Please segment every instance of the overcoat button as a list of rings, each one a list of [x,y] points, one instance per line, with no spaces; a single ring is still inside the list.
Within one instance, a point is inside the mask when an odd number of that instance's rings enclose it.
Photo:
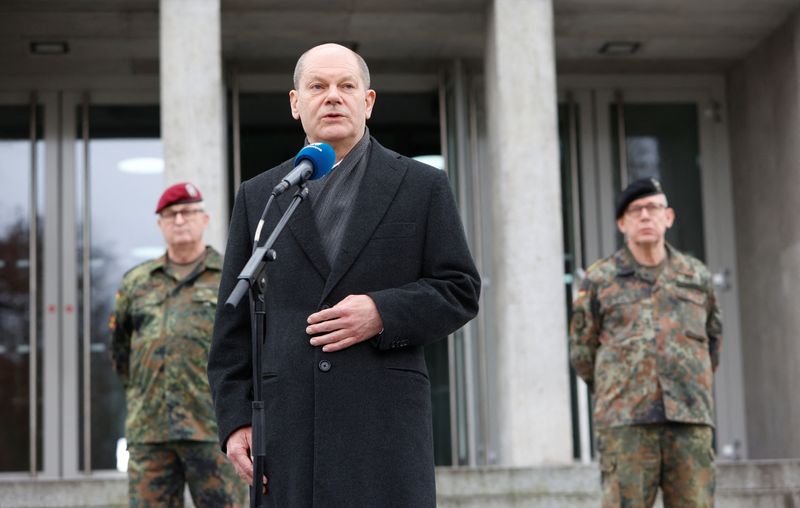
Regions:
[[[328,360],[323,360],[318,363],[318,367],[320,371],[324,372],[328,372],[331,368],[331,364]]]

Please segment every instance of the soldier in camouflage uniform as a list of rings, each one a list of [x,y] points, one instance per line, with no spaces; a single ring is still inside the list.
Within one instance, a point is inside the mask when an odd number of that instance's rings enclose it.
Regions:
[[[722,337],[720,311],[709,271],[699,260],[678,251],[665,242],[665,232],[672,224],[675,217],[657,180],[644,178],[633,183],[621,193],[617,203],[617,226],[625,236],[625,246],[610,257],[597,262],[589,268],[574,304],[570,327],[570,357],[572,365],[594,394],[594,418],[602,471],[603,507],[652,507],[660,485],[665,507],[712,507],[715,481],[713,438],[713,373],[718,364]]]
[[[127,272],[116,295],[115,310],[110,322],[112,333],[110,353],[113,365],[126,391],[127,413],[125,432],[130,454],[128,470],[130,507],[183,507],[184,484],[188,483],[195,506],[213,508],[243,506],[246,500],[247,489],[219,447],[215,417],[206,374],[207,358],[212,334],[222,262],[221,254],[203,244],[203,235],[210,218],[202,209],[202,195],[192,184],[182,183],[169,187],[161,196],[156,211],[159,215],[158,223],[167,245],[167,252],[159,258],[139,265]]]

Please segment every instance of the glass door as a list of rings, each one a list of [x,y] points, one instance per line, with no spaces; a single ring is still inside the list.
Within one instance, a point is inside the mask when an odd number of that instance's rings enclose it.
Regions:
[[[0,420],[0,442],[6,443],[0,457],[0,473],[38,473],[42,464],[42,387],[41,346],[42,324],[41,317],[42,255],[43,107],[35,94],[22,94],[18,96],[0,96],[0,181],[4,182],[0,187],[0,399],[4,403],[3,416]]]
[[[630,97],[631,101],[627,101],[624,92],[616,92],[611,102],[607,102],[613,168],[614,188],[621,189],[634,180],[652,177],[660,180],[672,206],[679,219],[667,233],[667,241],[680,250],[705,261],[705,240],[703,216],[702,176],[699,113],[701,105],[690,97],[672,97],[667,101],[632,101],[637,95]]]
[[[0,264],[0,400],[4,400],[4,418],[0,419],[0,437],[4,443],[15,443],[0,454],[0,475],[9,476],[73,477],[99,470],[117,469],[118,441],[123,435],[125,409],[123,392],[112,371],[108,354],[108,322],[115,290],[123,274],[137,263],[164,252],[153,209],[163,187],[159,112],[156,97],[104,96],[62,92],[0,95]]]
[[[114,295],[124,273],[139,263],[163,255],[164,248],[154,211],[157,200],[163,190],[163,164],[159,108],[154,98],[72,95],[65,98],[64,107],[74,113],[74,179],[70,189],[72,197],[65,198],[75,212],[75,228],[72,237],[75,247],[74,270],[65,270],[65,277],[78,295],[75,350],[80,352],[73,368],[77,369],[74,403],[79,448],[73,452],[82,471],[124,469],[126,465],[124,435],[125,403],[123,391],[111,367],[108,349],[109,340],[108,321],[113,308]]]

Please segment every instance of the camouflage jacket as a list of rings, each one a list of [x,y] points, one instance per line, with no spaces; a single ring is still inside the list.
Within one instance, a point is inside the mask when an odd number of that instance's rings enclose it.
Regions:
[[[594,422],[597,429],[626,425],[669,421],[713,425],[713,372],[718,364],[722,337],[720,311],[709,272],[699,260],[681,253],[668,245],[668,261],[656,280],[638,265],[627,248],[623,248],[610,257],[595,263],[589,268],[574,302],[570,328],[570,361],[577,372],[587,383],[595,395]]]
[[[180,281],[167,264],[165,256],[140,264],[126,273],[116,294],[115,309],[110,321],[111,337],[110,353],[113,366],[126,390],[127,413],[125,432],[128,443],[153,443],[178,440],[217,441],[217,428],[206,370],[217,300],[217,293],[221,274],[222,258],[214,249],[207,247],[204,259],[188,277]]]

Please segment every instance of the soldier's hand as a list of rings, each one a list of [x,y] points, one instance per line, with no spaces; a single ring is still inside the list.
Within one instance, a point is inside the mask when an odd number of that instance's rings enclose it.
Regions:
[[[315,335],[310,341],[312,346],[322,346],[323,351],[328,352],[338,351],[374,337],[383,329],[383,323],[374,301],[367,295],[349,295],[333,307],[325,309],[310,315],[307,320],[309,325],[306,329],[306,334]]]
[[[229,436],[226,445],[227,457],[232,463],[238,475],[243,479],[251,486],[253,485],[253,473],[252,446],[252,427],[246,426],[238,429]],[[266,491],[267,477],[263,475],[262,482]]]

